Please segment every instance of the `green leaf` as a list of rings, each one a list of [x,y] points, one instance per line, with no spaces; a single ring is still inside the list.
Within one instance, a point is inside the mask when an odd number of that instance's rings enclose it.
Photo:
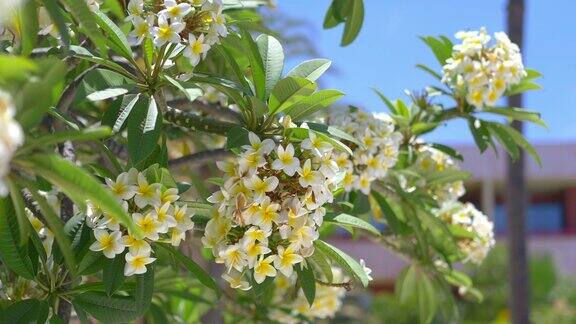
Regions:
[[[19,161],[22,165],[56,185],[80,207],[86,206],[86,200],[89,200],[101,208],[106,213],[117,220],[123,225],[130,230],[130,232],[139,238],[141,234],[140,228],[136,227],[131,217],[127,214],[114,196],[104,186],[85,171],[72,163],[52,154],[36,154],[26,158],[26,160]]]
[[[375,88],[372,88],[372,89],[379,97],[384,103],[388,108],[392,114],[397,115],[399,115],[399,112],[397,110],[395,105],[379,90]]]
[[[149,102],[148,108],[144,125],[143,129],[143,133],[146,133],[154,130],[157,123],[158,111],[157,105],[155,100],[154,97],[150,97]]]
[[[311,308],[313,305],[316,293],[316,284],[314,272],[311,265],[308,263],[307,267],[295,266],[295,269],[298,275],[298,279],[301,287],[308,302]]]
[[[92,93],[87,96],[87,99],[91,101],[99,101],[115,97],[120,96],[127,93],[128,91],[127,89],[121,88],[111,88],[103,90]]]
[[[343,213],[339,214],[330,213],[325,216],[324,221],[331,223],[338,224],[336,225],[350,226],[356,228],[365,230],[369,232],[378,236],[380,235],[379,230],[369,223],[357,217]]]
[[[83,47],[71,45],[73,46],[63,48],[70,51],[69,54],[73,56],[108,68],[116,72],[121,74],[126,77],[132,79],[136,78],[129,72],[120,65],[110,60],[100,57],[95,56],[89,51]],[[70,1],[76,1],[74,0],[67,0]]]
[[[489,128],[494,130],[498,129],[497,133],[498,132],[506,133],[508,137],[512,139],[514,143],[523,149],[531,155],[533,159],[537,162],[540,167],[542,163],[540,156],[532,145],[526,140],[522,134],[515,129],[510,126],[496,123],[491,123]]]
[[[494,143],[493,142],[485,121],[471,117],[468,117],[468,126],[478,148],[479,148],[480,152],[484,152],[487,148],[489,144],[494,147]]]
[[[371,194],[378,204],[382,212],[388,226],[396,233],[400,234],[400,235],[408,233],[410,229],[405,222],[404,219],[399,217],[390,204],[390,203],[383,195],[376,191],[372,189]]]
[[[335,247],[321,240],[314,241],[314,246],[319,249],[320,249],[323,254],[335,261],[341,266],[352,276],[357,280],[365,287],[367,287],[369,283],[369,280],[361,265],[351,257],[342,251]]]
[[[131,113],[128,120],[128,151],[134,165],[137,165],[147,159],[154,151],[157,146],[161,133],[162,118],[161,114],[156,114],[156,122],[152,131],[149,130],[152,120],[154,108],[151,103],[151,98],[143,97],[138,100]]]
[[[398,278],[395,289],[396,289],[399,302],[402,305],[408,305],[414,301],[416,297],[416,287],[417,283],[418,271],[416,266],[412,265],[405,269]]]
[[[310,116],[319,110],[327,108],[342,97],[345,94],[338,90],[332,89],[324,89],[310,95],[299,102],[286,109],[285,112],[287,115],[291,116],[294,121],[302,120]]]
[[[416,67],[428,73],[436,79],[439,80],[443,79],[442,78],[442,76],[432,69],[427,66],[423,64],[417,64]]]
[[[432,131],[438,127],[436,126],[440,125],[440,123],[434,122],[418,122],[420,123],[416,123],[411,126],[412,133],[415,135],[420,135],[431,132]]]
[[[60,0],[66,6],[76,21],[78,26],[81,26],[81,28],[88,37],[97,47],[102,55],[106,56],[107,52],[106,39],[100,30],[98,26],[95,18],[95,14],[91,11],[85,1],[69,0]]]
[[[308,258],[307,261],[311,261],[314,264],[321,270],[325,277],[328,282],[332,282],[333,281],[333,277],[332,268],[330,264],[323,253],[319,250],[315,248],[313,255]]]
[[[69,141],[91,141],[107,137],[111,135],[111,131],[109,127],[94,127],[80,130],[64,131],[42,136],[37,138],[28,138],[24,146],[20,149],[19,154],[23,153],[21,152],[39,148],[43,149],[62,142]]]
[[[16,218],[16,213],[10,199],[8,198],[0,199],[0,257],[3,264],[20,276],[27,279],[33,279],[35,275],[30,257],[26,254],[27,246],[20,246],[19,243],[20,239],[18,229],[18,224]]]
[[[220,296],[221,292],[220,289],[214,280],[208,273],[192,260],[187,257],[180,252],[169,245],[164,243],[156,243],[153,245],[160,247],[165,250],[169,253],[181,264],[192,274],[205,286],[213,290]]]
[[[446,38],[437,39],[437,38],[430,36],[421,36],[420,39],[431,49],[441,66],[445,64],[447,59],[451,57],[452,53],[452,43]]]
[[[217,45],[213,47],[224,59],[228,64],[232,70],[237,79],[241,84],[245,91],[251,89],[250,83],[246,78],[243,72],[234,56],[232,55],[231,50],[227,46],[229,45]],[[250,90],[249,95],[253,95]]]
[[[59,217],[43,196],[42,196],[35,190],[28,188],[43,215],[49,228],[52,232],[68,268],[70,272],[74,274],[76,269],[76,262],[74,254],[71,248],[71,244],[68,236],[64,229],[64,225]]]
[[[364,144],[354,137],[338,128],[333,126],[328,126],[323,124],[308,122],[307,124],[310,129],[327,134],[331,135],[337,138],[348,141],[357,145],[362,148],[365,148]]]
[[[127,39],[125,35],[115,23],[111,20],[103,13],[98,10],[92,13],[95,16],[97,24],[106,32],[109,40],[113,46],[112,47],[115,51],[129,61],[133,61],[133,53]]]
[[[528,121],[547,128],[547,124],[542,120],[539,112],[535,111],[528,110],[521,108],[505,107],[501,108],[495,107],[493,108],[484,108],[483,111],[485,112],[492,113],[504,116],[509,117],[515,120]]]
[[[37,42],[39,29],[38,18],[38,7],[36,1],[27,1],[21,6],[20,11],[20,19],[21,51],[21,55],[26,56],[30,55],[35,47]]]
[[[273,115],[284,110],[301,101],[312,94],[316,90],[317,84],[304,78],[288,77],[279,81],[274,88],[271,93],[268,104],[270,114]]]
[[[103,280],[104,286],[108,295],[112,295],[125,281],[124,271],[125,263],[125,257],[126,253],[121,253],[123,254],[116,255],[115,258],[111,259],[106,258],[105,264],[103,270]]]
[[[243,29],[240,29],[241,38],[246,48],[248,57],[250,62],[251,72],[256,95],[259,99],[264,100],[266,99],[266,78],[264,69],[264,65],[258,47],[252,38],[249,32]]]
[[[326,14],[323,24],[323,28],[325,29],[329,29],[335,27],[339,24],[344,21],[340,16],[336,14],[335,9],[335,1],[332,1],[332,2],[327,11]]]
[[[27,217],[25,210],[25,204],[21,194],[20,187],[10,178],[6,179],[10,192],[10,196],[12,200],[14,211],[17,218],[20,240],[19,244],[22,246],[27,242],[30,234],[31,225]]]
[[[436,143],[431,143],[430,146],[450,156],[451,157],[461,161],[463,161],[463,157],[459,152],[452,148],[448,146],[442,144]]]
[[[203,93],[202,89],[196,88],[191,88],[187,89],[178,81],[167,75],[163,75],[163,78],[167,81],[177,89],[183,94],[185,95],[187,99],[191,102],[195,100],[199,97],[203,95]]]
[[[519,149],[514,140],[508,132],[502,128],[500,124],[494,123],[488,123],[487,125],[490,132],[498,141],[508,153],[509,153],[513,160],[517,160],[520,153]]]
[[[14,303],[0,311],[0,323],[11,323],[15,324],[24,323],[36,323],[40,314],[41,308],[41,302],[37,299],[25,299]]]
[[[424,179],[425,178],[427,182],[427,185],[432,186],[440,185],[448,183],[451,183],[459,181],[464,181],[470,179],[470,173],[465,171],[459,170],[445,170],[443,171],[436,171],[425,175]]]
[[[118,115],[114,123],[113,128],[113,132],[117,133],[121,129],[132,110],[140,98],[140,94],[128,94],[130,95],[125,95],[122,99],[121,105],[120,106]]]
[[[66,20],[62,11],[58,4],[58,0],[43,0],[42,2],[44,6],[49,14],[52,21],[56,26],[59,33],[61,37],[62,42],[65,46],[70,44],[70,37],[68,28],[66,24]]]
[[[535,83],[528,80],[522,80],[521,82],[510,87],[505,93],[506,96],[511,96],[522,93],[527,91],[536,90],[541,90],[542,88],[541,86]]]
[[[326,72],[331,65],[332,61],[325,59],[312,59],[301,63],[288,72],[287,77],[295,77],[308,79],[308,80],[313,82],[317,80],[324,72]]]
[[[436,292],[432,283],[429,277],[425,273],[421,272],[416,283],[417,289],[417,293],[419,313],[420,323],[430,323],[434,318],[438,305],[436,299]]]
[[[344,32],[342,37],[341,46],[347,46],[355,40],[359,33],[362,27],[364,19],[364,5],[363,0],[348,0],[352,2],[347,18],[345,22]]]
[[[264,98],[267,98],[274,87],[281,77],[284,65],[284,54],[282,46],[276,38],[263,34],[257,37],[256,42],[263,63],[265,79],[265,94]]]

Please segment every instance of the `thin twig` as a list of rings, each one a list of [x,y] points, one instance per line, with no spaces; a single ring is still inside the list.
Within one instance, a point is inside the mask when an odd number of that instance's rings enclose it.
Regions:
[[[204,165],[217,160],[222,160],[232,156],[232,153],[223,149],[218,149],[206,151],[201,152],[183,156],[170,161],[168,163],[170,167],[175,167],[180,166],[185,164],[189,167],[195,167]]]

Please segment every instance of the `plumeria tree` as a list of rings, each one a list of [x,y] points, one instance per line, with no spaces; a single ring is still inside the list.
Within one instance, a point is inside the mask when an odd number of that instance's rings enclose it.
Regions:
[[[400,276],[397,288],[401,302],[419,306],[422,322],[429,322],[436,316],[451,317],[452,285],[462,293],[480,297],[469,278],[452,267],[457,262],[480,263],[493,244],[492,224],[472,205],[459,201],[467,174],[458,168],[459,153],[445,145],[425,142],[422,135],[455,118],[466,119],[481,151],[499,142],[515,157],[522,147],[539,159],[527,140],[504,123],[481,117],[488,114],[543,124],[537,113],[520,108],[495,106],[499,97],[537,88],[535,71],[524,69],[518,48],[499,32],[492,45],[485,30],[458,33],[461,44],[455,45],[447,38],[423,37],[442,65],[442,73],[420,65],[440,83],[419,94],[409,93],[410,102],[391,101],[379,93],[391,114],[374,114],[355,107],[330,108],[345,94],[335,89],[318,89],[317,81],[332,63],[326,59],[312,59],[284,72],[284,51],[275,31],[269,30],[256,9],[266,1],[216,0],[115,1],[29,0],[11,8],[0,41],[0,271],[0,322],[69,321],[73,314],[81,321],[128,322],[144,317],[153,322],[227,321],[304,322],[333,317],[342,305],[346,291],[369,286],[371,271],[362,260],[356,260],[327,241],[334,225],[370,238],[413,262]],[[360,30],[364,14],[363,1],[332,1],[324,22],[326,29],[344,23],[342,46],[353,42]],[[376,221],[384,224],[382,232],[373,225]],[[454,107],[444,106],[451,99]]]

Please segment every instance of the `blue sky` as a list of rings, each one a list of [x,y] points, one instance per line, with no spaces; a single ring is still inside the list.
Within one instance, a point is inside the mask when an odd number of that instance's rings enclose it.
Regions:
[[[464,29],[477,29],[484,25],[491,33],[505,30],[506,1],[500,0],[471,1],[443,0],[439,1],[419,0],[365,0],[365,21],[362,31],[354,43],[344,48],[339,46],[342,28],[322,30],[322,20],[330,0],[278,0],[278,10],[290,16],[307,20],[312,26],[317,46],[322,56],[332,60],[339,73],[325,76],[322,84],[327,88],[335,88],[346,92],[345,102],[357,105],[372,111],[385,111],[384,107],[370,88],[377,87],[390,98],[403,97],[403,90],[408,88],[417,90],[434,83],[433,79],[413,66],[419,62],[439,69],[432,54],[417,36],[422,35],[445,35],[452,38],[456,31]],[[535,143],[567,142],[576,140],[576,59],[576,25],[573,21],[573,15],[576,9],[576,1],[569,0],[557,1],[527,0],[525,47],[525,65],[541,72],[544,76],[539,82],[545,89],[525,95],[524,106],[541,112],[549,126],[549,130],[530,126],[527,131],[528,137]],[[473,142],[463,122],[455,122],[437,131],[431,139],[453,144]],[[301,58],[289,58],[287,70],[297,64]]]

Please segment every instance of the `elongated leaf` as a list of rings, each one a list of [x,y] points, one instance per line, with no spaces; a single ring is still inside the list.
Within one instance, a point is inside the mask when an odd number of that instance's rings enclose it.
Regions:
[[[102,55],[106,56],[107,52],[106,39],[99,29],[95,19],[95,15],[90,9],[85,1],[69,0],[60,0],[70,11],[70,12],[79,25],[81,25],[83,30],[88,37],[97,47]]]
[[[71,244],[67,234],[64,229],[64,225],[56,213],[48,203],[45,198],[34,190],[29,190],[32,195],[43,215],[50,229],[54,235],[54,238],[60,250],[68,268],[73,273],[75,273],[76,266],[76,262],[74,254],[71,248]]]
[[[38,175],[42,176],[57,186],[80,207],[85,206],[87,199],[101,208],[105,212],[125,226],[135,235],[140,237],[141,231],[134,223],[131,217],[126,214],[126,213],[115,197],[100,183],[84,170],[68,161],[64,160],[59,156],[51,154],[36,154],[18,162]]]
[[[548,125],[540,118],[540,112],[532,111],[521,108],[506,107],[500,108],[494,107],[496,108],[484,108],[483,111],[509,117],[516,120],[524,121],[528,121],[539,125],[545,127]]]
[[[264,67],[262,59],[258,48],[256,44],[253,40],[249,32],[241,28],[240,30],[242,41],[245,45],[250,63],[252,78],[256,96],[261,100],[265,100],[266,88],[266,83]]]
[[[314,272],[311,265],[309,263],[308,266],[303,268],[299,266],[295,267],[300,285],[309,304],[311,308],[315,300],[316,290],[316,284]]]
[[[355,40],[359,33],[362,27],[364,19],[364,5],[363,0],[348,0],[352,2],[347,18],[345,22],[344,32],[342,37],[341,46],[347,46]]]
[[[380,235],[379,230],[369,223],[357,217],[351,215],[345,214],[327,214],[324,219],[324,221],[336,224],[338,225],[349,226],[356,228],[365,230],[372,233],[376,235]]]
[[[503,132],[507,134],[517,145],[528,152],[536,162],[540,165],[542,164],[541,158],[533,146],[526,140],[522,134],[515,129],[509,126],[496,123],[491,123],[491,129],[499,129],[499,132]]]
[[[189,101],[193,101],[197,99],[199,96],[203,95],[203,91],[201,89],[197,88],[187,89],[177,80],[176,80],[169,76],[165,75],[162,76],[167,80],[165,81],[167,81],[176,88],[183,94],[184,94]]]
[[[27,143],[22,147],[20,152],[39,148],[42,149],[49,147],[53,145],[67,141],[88,141],[95,140],[107,137],[111,135],[111,131],[109,127],[96,127],[92,128],[87,128],[82,130],[64,131],[48,135],[44,135],[38,138],[27,139]]]
[[[120,65],[110,60],[100,57],[94,55],[89,51],[82,47],[73,45],[71,46],[63,48],[69,51],[72,56],[106,67],[127,77],[131,79],[135,79],[135,77],[129,72]],[[74,1],[70,0],[68,1]]]
[[[468,126],[472,134],[476,144],[480,151],[480,152],[484,152],[487,148],[489,144],[494,147],[494,145],[489,131],[484,121],[469,116],[468,121]]]
[[[154,130],[157,122],[158,110],[156,102],[154,98],[150,96],[149,103],[143,130],[143,134]]]
[[[400,235],[408,233],[410,230],[406,223],[405,224],[405,219],[402,218],[395,212],[387,198],[378,192],[374,190],[370,192],[372,196],[376,201],[382,212],[388,226],[396,233],[400,234]]]
[[[307,261],[310,261],[317,266],[321,270],[325,277],[328,282],[332,282],[333,281],[333,277],[332,268],[326,257],[319,249],[315,249],[313,255],[308,258]]]
[[[490,132],[498,141],[508,153],[509,153],[513,160],[517,160],[519,156],[519,149],[514,140],[508,132],[503,128],[499,127],[500,125],[496,123],[489,123],[488,128]]]
[[[119,27],[114,24],[106,15],[98,10],[97,9],[94,13],[97,24],[108,34],[108,38],[114,46],[114,50],[125,58],[130,61],[133,60],[133,53],[126,37]]]
[[[56,26],[60,35],[62,43],[66,46],[70,44],[70,37],[68,28],[66,25],[66,21],[64,15],[62,11],[58,5],[58,0],[43,0],[42,2],[44,6],[48,12],[52,21]]]
[[[20,239],[18,229],[18,225],[14,208],[10,199],[8,198],[2,198],[0,201],[0,258],[5,265],[21,277],[29,279],[33,279],[35,276],[33,269],[32,262],[26,251],[28,250],[26,246],[21,247],[19,244]]]
[[[155,243],[154,245],[162,248],[172,255],[173,257],[189,271],[205,286],[213,290],[220,296],[221,292],[218,286],[212,277],[208,273],[192,260],[185,256],[180,252],[169,245],[164,243]]]
[[[330,67],[332,62],[326,59],[312,59],[301,63],[292,69],[287,75],[287,77],[296,77],[303,78],[307,79],[311,81],[315,81]]]
[[[443,171],[436,171],[426,175],[425,178],[427,180],[427,184],[431,186],[438,185],[460,181],[464,181],[470,178],[470,173],[465,171],[459,170],[447,170]]]
[[[416,67],[428,73],[436,79],[439,80],[443,79],[442,78],[440,74],[439,74],[435,71],[427,66],[423,64],[417,64]]]
[[[223,45],[219,45],[214,47],[213,47],[225,60],[228,64],[232,70],[238,81],[242,84],[243,88],[247,89],[251,89],[250,83],[246,78],[243,72],[238,63],[234,57],[231,53],[231,50],[227,46]]]
[[[451,42],[447,42],[443,39],[438,39],[434,37],[430,36],[423,36],[419,38],[423,41],[423,42],[427,44],[434,54],[441,66],[445,64],[447,59],[451,57],[452,53],[452,46]]]
[[[0,311],[0,323],[36,323],[39,319],[41,303],[38,299],[26,299],[17,302]]]
[[[20,188],[10,177],[7,180],[14,209],[15,214],[17,218],[20,240],[19,244],[22,246],[27,242],[30,234],[31,225],[27,217],[25,210],[25,206],[24,201],[21,195]]]
[[[134,166],[146,160],[153,153],[156,148],[160,138],[161,130],[162,118],[161,114],[156,114],[156,123],[152,131],[144,131],[148,128],[146,126],[150,127],[151,120],[148,119],[149,115],[149,111],[151,107],[150,98],[145,97],[141,97],[136,104],[128,120],[128,151]],[[155,163],[160,161],[154,161]]]
[[[301,101],[305,98],[313,93],[316,90],[317,84],[304,78],[288,77],[279,81],[273,89],[269,99],[269,111],[271,115],[282,111]]]
[[[508,89],[505,93],[506,96],[511,96],[522,93],[527,91],[536,90],[541,90],[542,88],[541,86],[533,82],[527,81],[522,81],[521,83],[514,85]]]
[[[255,40],[263,63],[265,78],[265,98],[267,98],[278,81],[281,77],[284,65],[284,54],[282,46],[277,39],[269,35],[262,34]]]
[[[106,263],[103,269],[103,280],[107,295],[112,295],[123,283],[125,279],[124,275],[125,257],[126,252],[118,255],[112,259],[106,259]]]
[[[111,88],[109,89],[103,90],[92,93],[87,96],[87,99],[93,101],[99,101],[115,97],[120,96],[127,93],[128,91],[127,89],[121,88]]]
[[[131,94],[123,97],[122,102],[119,109],[119,113],[113,127],[113,132],[117,133],[121,129],[131,112],[133,108],[139,100],[140,94],[133,95]]]
[[[327,256],[338,263],[341,266],[352,276],[356,279],[365,287],[369,285],[369,280],[361,265],[351,257],[342,251],[335,247],[321,240],[314,241],[314,246],[319,249]]]
[[[332,1],[332,2],[327,11],[323,24],[323,28],[325,29],[329,29],[335,27],[339,24],[344,21],[335,11],[335,1]]]
[[[21,20],[20,19],[21,39],[21,53],[23,56],[27,56],[31,54],[33,50],[36,46],[38,35],[39,28],[38,21],[38,7],[36,1],[26,1],[20,10],[20,14]]]
[[[310,129],[320,132],[328,134],[340,139],[348,141],[357,145],[361,148],[365,147],[363,143],[362,143],[357,139],[351,135],[334,126],[328,126],[323,124],[307,122]]]
[[[430,146],[450,156],[451,157],[461,161],[463,161],[463,157],[459,152],[452,148],[448,146],[442,144],[436,143],[431,143]]]
[[[385,104],[388,108],[392,114],[399,115],[395,105],[379,90],[375,88],[371,88]]]
[[[418,275],[416,266],[412,265],[406,269],[400,277],[399,275],[398,282],[396,288],[398,292],[398,297],[401,305],[407,305],[414,301],[417,297],[416,295],[417,285],[417,279]]]
[[[430,323],[434,318],[438,305],[436,299],[436,291],[429,277],[424,272],[420,272],[420,274],[416,283],[417,288],[417,292],[419,313],[420,323]]]
[[[332,89],[324,89],[314,93],[288,108],[285,111],[286,114],[291,116],[294,121],[302,120],[310,116],[316,112],[323,109],[327,108],[342,97],[345,94],[338,90]]]

